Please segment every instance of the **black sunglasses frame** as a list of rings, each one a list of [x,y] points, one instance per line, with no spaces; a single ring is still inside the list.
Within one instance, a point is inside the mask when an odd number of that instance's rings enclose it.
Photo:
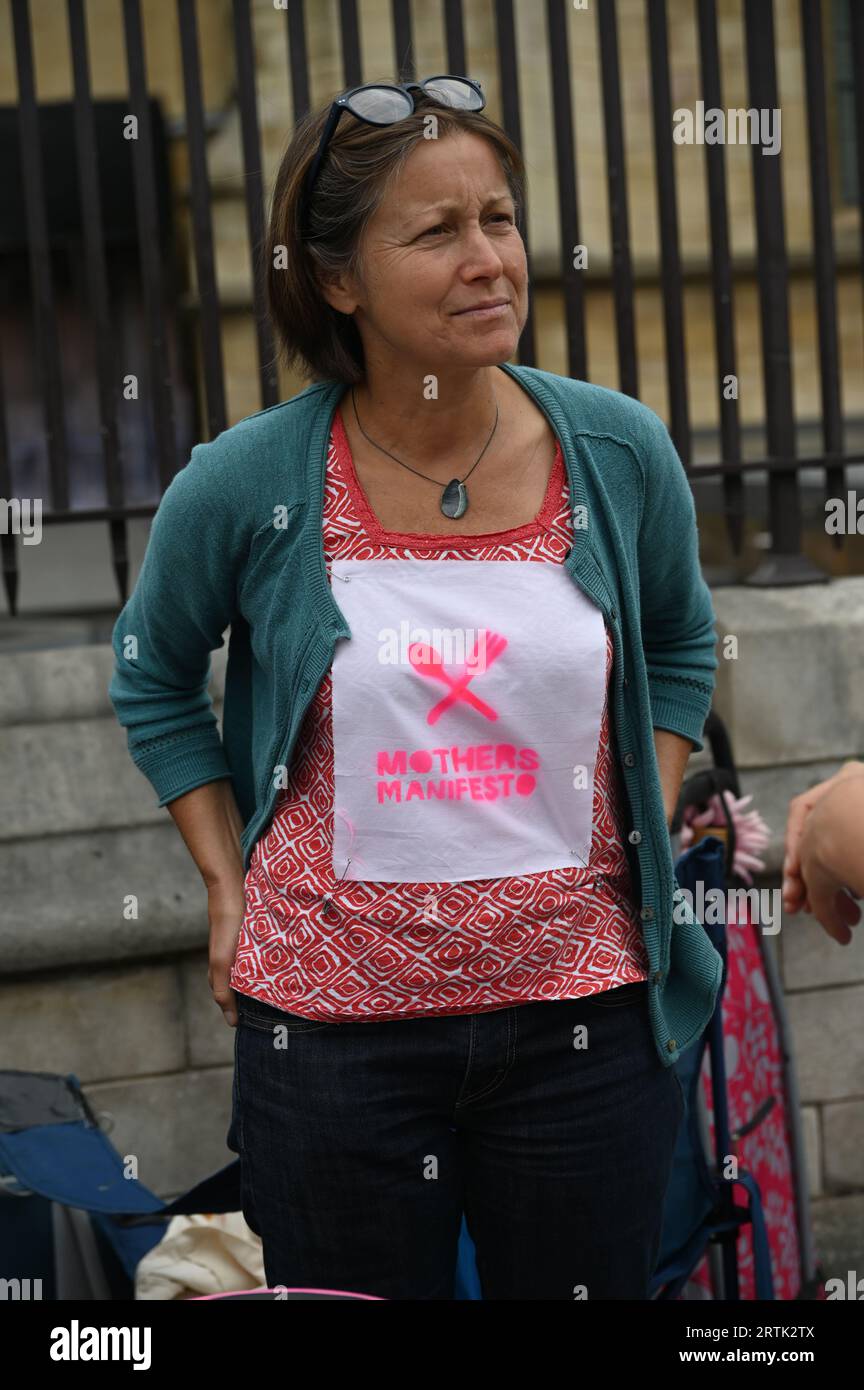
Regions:
[[[478,81],[456,74],[438,74],[417,82],[410,82],[405,84],[371,83],[362,84],[347,91],[333,101],[322,134],[316,155],[305,178],[301,199],[300,218],[300,229],[301,239],[306,239],[308,231],[307,222],[312,193],[326,152],[343,112],[348,111],[357,119],[373,125],[387,125],[397,123],[401,116],[392,121],[376,121],[350,110],[350,101],[358,92],[376,89],[403,92],[411,100],[411,112],[406,112],[405,117],[416,109],[414,90],[425,90],[428,84],[445,79],[459,81],[473,88],[480,98],[480,105],[475,107],[452,107],[457,110],[484,110],[487,101]]]

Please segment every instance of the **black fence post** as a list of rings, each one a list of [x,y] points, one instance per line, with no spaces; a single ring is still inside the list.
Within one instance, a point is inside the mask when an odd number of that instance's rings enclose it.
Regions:
[[[781,148],[772,155],[764,155],[761,142],[751,140],[756,226],[767,454],[783,460],[794,460],[797,451],[792,389],[788,308],[788,276],[781,171]],[[755,586],[781,586],[826,581],[827,573],[812,563],[801,551],[802,527],[798,471],[794,467],[773,469],[769,474],[768,487],[771,552],[744,581]],[[774,37],[773,0],[745,0],[744,10],[749,99],[761,122],[761,112],[778,110]]]

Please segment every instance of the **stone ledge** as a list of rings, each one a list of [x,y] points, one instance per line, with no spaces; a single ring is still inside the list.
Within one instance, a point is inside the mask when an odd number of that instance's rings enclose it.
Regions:
[[[125,734],[116,719],[108,692],[115,661],[111,644],[95,644],[49,647],[37,650],[5,651],[3,655],[3,680],[0,684],[0,729],[11,726],[96,719],[110,715],[120,732]],[[226,630],[225,645],[211,654],[212,677],[210,686],[211,696],[221,701],[223,697],[228,635]]]
[[[0,1050],[7,1066],[26,1071],[72,1072],[84,1083],[180,1070],[186,1065],[186,1039],[180,978],[172,964],[123,971],[117,970],[56,975],[0,985]]]
[[[209,933],[206,889],[173,820],[162,810],[166,823],[129,830],[95,831],[28,841],[0,842],[0,879],[6,887],[0,904],[0,957],[5,975],[114,961],[170,956],[206,945]],[[138,920],[124,919],[124,898],[133,893],[138,899]]]
[[[864,1189],[864,1098],[841,1103],[826,1104],[823,1108],[824,1163],[825,1188],[828,1193]],[[864,1278],[864,1267],[861,1272]]]
[[[720,587],[712,591],[719,642],[715,704],[729,730],[739,769],[843,759],[862,755],[864,733],[864,577],[854,576],[824,584],[764,589],[745,586]],[[723,659],[723,638],[729,633],[738,637],[738,659]]]
[[[783,913],[781,934],[784,991],[810,990],[828,986],[864,983],[864,918],[853,931],[852,940],[845,947],[830,937],[815,917],[804,913],[792,916]]]
[[[864,1008],[864,986],[857,985],[798,993],[785,997],[799,1086],[799,1096],[801,1104],[864,1098],[864,1050],[861,1045],[861,1019]]]
[[[5,772],[0,787],[0,843],[38,837],[159,822],[170,818],[170,812],[158,806],[155,788],[134,763],[128,751],[125,733],[115,720],[101,719],[22,725],[0,730],[0,764]],[[218,707],[216,728],[221,732]]]
[[[857,1270],[859,1278],[864,1276],[864,1193],[841,1197],[820,1198],[810,1204],[816,1257],[821,1262],[826,1278],[838,1277],[845,1280],[848,1270]]]

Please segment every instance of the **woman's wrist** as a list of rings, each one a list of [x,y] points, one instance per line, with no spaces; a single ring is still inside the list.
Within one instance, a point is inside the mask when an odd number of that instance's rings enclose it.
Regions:
[[[215,894],[228,895],[234,892],[243,893],[245,888],[245,876],[243,868],[242,858],[236,860],[232,859],[221,863],[206,873],[202,873],[202,877],[209,893]]]

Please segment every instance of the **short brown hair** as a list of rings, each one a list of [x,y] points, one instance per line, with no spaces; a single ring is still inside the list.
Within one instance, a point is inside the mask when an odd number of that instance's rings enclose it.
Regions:
[[[482,113],[441,106],[429,94],[415,90],[415,112],[390,126],[373,126],[344,114],[328,149],[315,184],[308,216],[308,240],[301,240],[299,222],[301,190],[330,111],[330,101],[299,121],[281,161],[274,185],[265,251],[269,304],[287,368],[299,364],[304,377],[358,384],[366,378],[362,341],[352,316],[338,312],[323,298],[318,277],[359,272],[362,234],[412,150],[424,138],[425,120],[431,110],[436,116],[439,136],[468,132],[487,138],[498,154],[518,218],[524,206],[525,172],[521,152],[504,131]],[[281,267],[276,267],[276,254],[284,248]]]

